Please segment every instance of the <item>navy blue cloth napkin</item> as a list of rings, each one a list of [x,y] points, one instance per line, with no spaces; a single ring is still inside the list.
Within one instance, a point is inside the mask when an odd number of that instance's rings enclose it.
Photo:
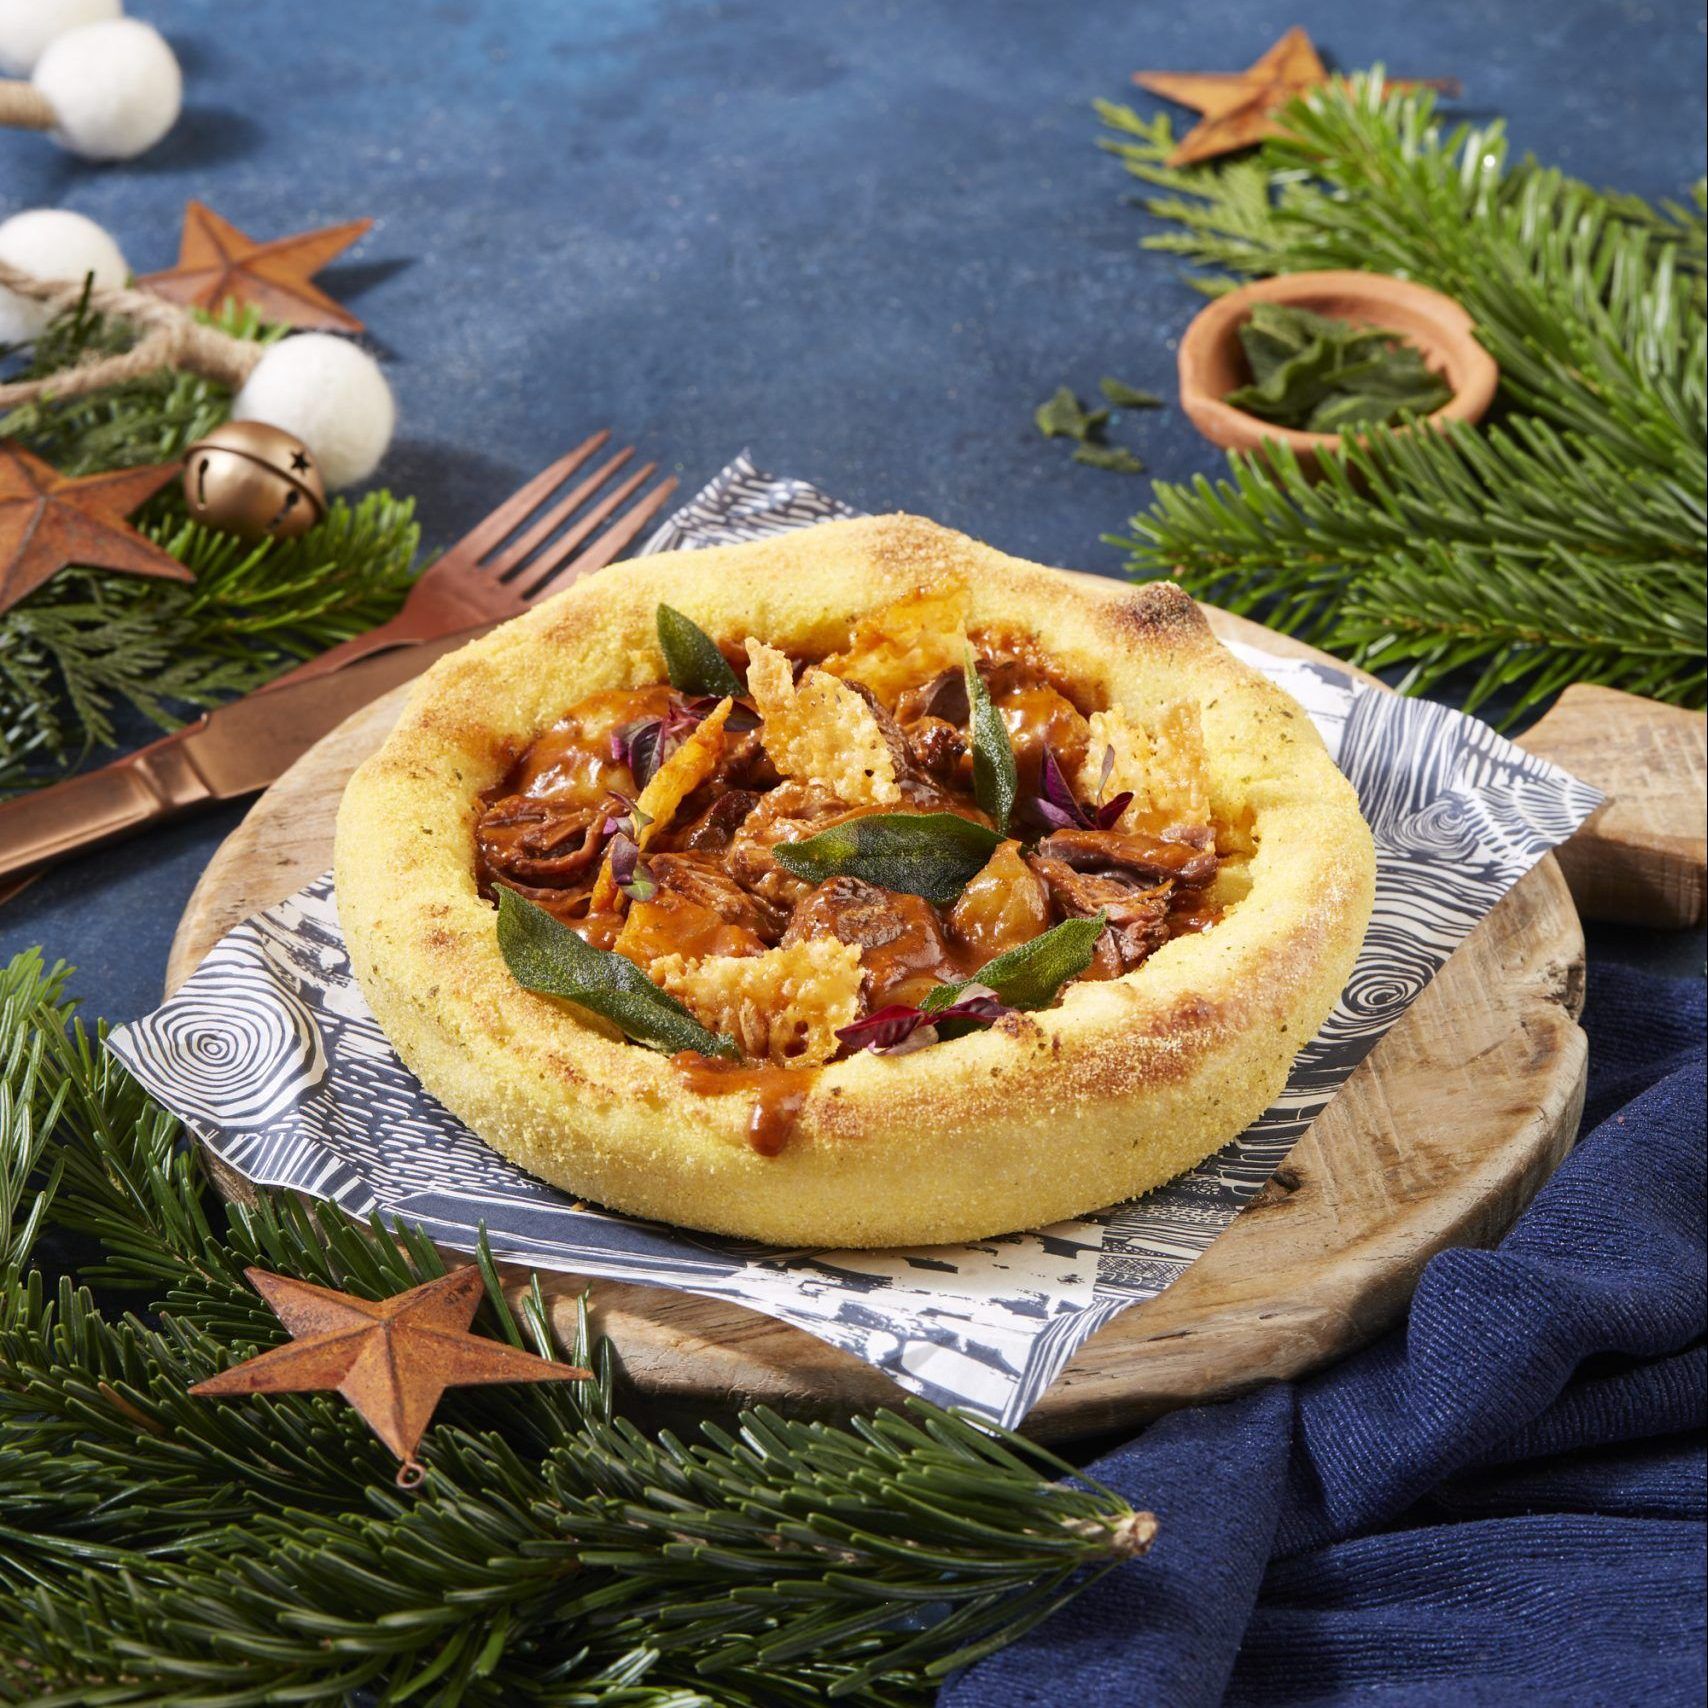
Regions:
[[[948,1682],[938,1708],[1192,1708],[1357,1703],[1403,1708],[1460,1704],[1700,1704],[1704,1699],[1705,1348],[1703,987],[1610,967],[1593,970],[1585,1019],[1592,1052],[1584,1139],[1495,1251],[1450,1250],[1426,1267],[1404,1329],[1316,1377],[1168,1416],[1090,1470],[1161,1520],[1152,1554],[1112,1572],[1032,1634]]]

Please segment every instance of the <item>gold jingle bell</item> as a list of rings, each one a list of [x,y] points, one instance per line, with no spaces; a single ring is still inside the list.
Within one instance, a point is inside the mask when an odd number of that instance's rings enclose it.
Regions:
[[[314,526],[326,513],[325,487],[318,467],[306,447],[290,433],[256,420],[230,420],[192,445],[184,455],[183,487],[188,508],[195,520],[250,540],[295,538]]]

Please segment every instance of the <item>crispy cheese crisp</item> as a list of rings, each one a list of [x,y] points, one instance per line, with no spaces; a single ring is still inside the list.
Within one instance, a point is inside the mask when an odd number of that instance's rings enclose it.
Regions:
[[[1091,714],[1087,750],[1076,781],[1082,800],[1097,799],[1106,752],[1113,750],[1114,764],[1103,790],[1103,799],[1131,790],[1134,798],[1118,820],[1118,828],[1129,833],[1151,835],[1183,826],[1208,830],[1210,823],[1206,757],[1200,712],[1196,703],[1180,699],[1143,721],[1120,706]]]
[[[838,1050],[837,1031],[856,1017],[863,975],[858,947],[830,938],[814,938],[747,957],[713,956],[692,960],[678,954],[654,960],[649,974],[666,990],[685,1004],[705,1027],[734,1036],[744,1055],[790,1067],[816,1066],[828,1061]]]
[[[855,624],[847,651],[824,659],[821,668],[833,675],[860,682],[891,710],[903,690],[929,681],[948,669],[962,669],[966,644],[965,627],[971,604],[970,591],[964,582],[918,592],[890,603]]]
[[[734,702],[727,696],[694,729],[659,768],[635,801],[641,820],[635,841],[643,852],[658,833],[667,828],[681,802],[713,774],[723,754],[723,728]],[[607,852],[591,898],[591,912],[613,911],[618,903],[619,891]]]
[[[756,640],[749,640],[748,687],[763,721],[761,740],[772,762],[786,776],[822,786],[850,805],[891,805],[901,800],[893,756],[870,706],[846,683],[820,669],[808,669],[797,685],[785,654]]]

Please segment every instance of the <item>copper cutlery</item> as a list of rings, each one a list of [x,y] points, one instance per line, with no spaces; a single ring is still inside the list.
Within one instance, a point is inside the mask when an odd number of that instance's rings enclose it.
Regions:
[[[538,597],[613,561],[662,509],[678,483],[669,476],[642,492],[657,469],[652,462],[622,475],[633,448],[608,456],[559,498],[559,489],[603,449],[611,435],[594,434],[524,485],[422,573],[396,617],[300,664],[255,692],[208,712],[190,725],[104,766],[0,804],[0,901],[19,886],[5,882],[72,853],[112,841],[197,808],[259,791],[346,717],[491,626],[526,609]]]

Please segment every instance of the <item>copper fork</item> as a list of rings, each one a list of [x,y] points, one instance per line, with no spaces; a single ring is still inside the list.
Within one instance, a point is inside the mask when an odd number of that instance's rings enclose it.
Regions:
[[[604,566],[622,552],[664,505],[678,484],[672,475],[653,487],[585,551],[577,550],[656,473],[657,463],[647,462],[604,490],[635,454],[632,446],[613,453],[554,502],[559,489],[609,443],[609,429],[593,434],[527,482],[431,564],[414,583],[404,605],[393,618],[311,658],[270,682],[269,689],[322,675],[381,650],[432,639],[516,616],[569,572],[572,580]]]
[[[128,835],[209,803],[237,798],[265,787],[344,718],[427,668],[435,659],[524,608],[545,590],[606,565],[629,545],[665,503],[678,483],[670,476],[630,503],[657,469],[650,462],[604,490],[633,452],[620,450],[558,499],[558,489],[604,446],[610,434],[596,433],[517,491],[422,575],[396,618],[310,660],[251,694],[218,707],[184,728],[96,769],[0,804],[0,904],[51,861]]]

